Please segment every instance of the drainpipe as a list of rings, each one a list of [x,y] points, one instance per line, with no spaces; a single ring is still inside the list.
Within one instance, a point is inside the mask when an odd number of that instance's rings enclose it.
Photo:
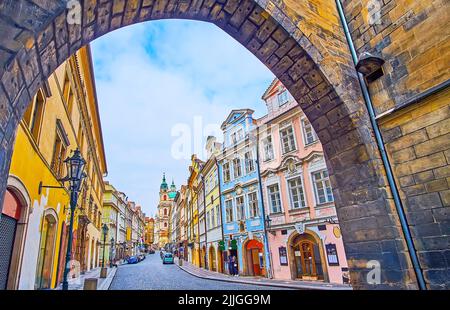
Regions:
[[[406,242],[410,258],[412,262],[415,272],[419,287],[422,290],[427,290],[425,282],[411,235],[408,225],[403,207],[400,199],[398,190],[393,175],[392,169],[389,162],[380,130],[377,123],[373,106],[367,85],[361,73],[357,72],[359,82],[363,95],[364,100],[369,114],[371,124],[375,134],[375,137],[385,170],[389,185],[394,199],[394,203],[400,220],[401,226]],[[350,52],[355,66],[357,65],[358,59],[354,45],[351,36],[343,9],[342,4],[340,0],[335,0],[342,26],[343,26]]]
[[[219,198],[218,196],[219,201],[220,219],[221,232],[222,240],[225,247],[224,231],[223,227],[224,223],[222,215],[222,201],[221,199],[222,195],[220,183],[220,174],[218,161],[216,157],[215,158],[215,163],[217,171],[217,175],[219,191]],[[222,272],[223,274],[225,269],[224,263],[223,254],[223,252],[225,251],[222,251],[222,255],[220,259],[221,260]]]
[[[266,218],[264,204],[262,181],[260,170],[259,147],[259,134],[257,133],[255,137],[256,139],[256,157],[257,157],[256,161],[257,167],[258,181],[261,200],[262,212],[262,216],[264,232],[265,240],[265,246],[264,244],[266,255],[266,260],[268,257],[268,261],[266,264],[268,263],[268,266],[265,267],[268,272],[268,276],[271,280],[273,278],[272,267],[273,266],[272,261],[271,252],[270,254],[268,236],[266,224]]]
[[[207,224],[206,226],[207,221],[206,216],[207,216],[206,209],[206,193],[204,177],[205,176],[201,175],[202,183],[203,191],[202,189],[203,195],[204,213],[204,220],[205,238],[205,254],[204,252],[205,258],[204,256],[205,262],[205,269],[208,270],[208,252],[207,241],[208,243],[207,234]]]

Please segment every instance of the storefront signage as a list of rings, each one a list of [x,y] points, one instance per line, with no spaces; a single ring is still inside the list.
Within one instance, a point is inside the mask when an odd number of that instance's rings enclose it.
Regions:
[[[326,245],[326,249],[328,262],[330,266],[339,266],[339,261],[337,252],[336,245],[331,243]]]
[[[286,247],[279,247],[279,253],[280,265],[282,266],[286,266],[288,265],[287,252]]]

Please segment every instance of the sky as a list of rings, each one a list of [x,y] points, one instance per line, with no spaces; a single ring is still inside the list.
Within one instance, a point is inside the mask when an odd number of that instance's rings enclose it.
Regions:
[[[91,46],[92,50],[97,91],[108,169],[107,180],[142,207],[148,217],[155,214],[159,198],[159,188],[164,171],[169,185],[173,178],[177,188],[186,183],[191,154],[196,152],[202,160],[207,135],[215,135],[219,141],[223,140],[220,126],[232,109],[250,108],[255,111],[254,117],[260,117],[266,114],[266,106],[260,98],[275,76],[262,63],[239,43],[213,24],[195,21],[177,20],[160,20],[129,26],[110,33],[94,41]]]

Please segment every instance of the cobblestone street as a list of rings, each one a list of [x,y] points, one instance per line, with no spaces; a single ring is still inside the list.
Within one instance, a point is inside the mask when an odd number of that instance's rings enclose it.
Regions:
[[[163,265],[158,252],[147,256],[147,258],[138,264],[125,265],[119,266],[111,285],[110,290],[192,290],[259,290],[282,289],[263,286],[239,284],[204,279],[198,278],[182,270],[176,265],[169,264]]]

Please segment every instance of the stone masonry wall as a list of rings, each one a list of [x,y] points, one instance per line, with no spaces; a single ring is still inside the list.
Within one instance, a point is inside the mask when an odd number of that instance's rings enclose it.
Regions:
[[[450,107],[449,103],[450,89],[433,96],[423,102],[400,111],[381,121],[381,125],[390,160],[394,168],[397,183],[400,187],[403,205],[407,212],[407,219],[410,226],[415,245],[425,278],[430,288],[450,289],[450,145]]]
[[[384,76],[369,85],[369,89],[379,122],[400,193],[426,282],[429,288],[450,288],[450,215],[449,211],[450,187],[449,171],[450,139],[450,94],[447,88],[432,97],[406,107],[408,102],[430,88],[437,87],[450,79],[449,65],[450,61],[450,2],[445,0],[343,0],[345,11],[352,37],[358,54],[367,51],[383,58],[386,62],[383,67]]]

